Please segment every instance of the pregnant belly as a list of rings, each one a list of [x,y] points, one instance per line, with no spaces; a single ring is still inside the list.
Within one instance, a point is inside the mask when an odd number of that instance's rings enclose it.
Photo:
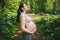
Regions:
[[[34,30],[36,28],[36,24],[34,22],[30,21],[29,23],[26,23],[26,29],[28,29],[30,31]]]

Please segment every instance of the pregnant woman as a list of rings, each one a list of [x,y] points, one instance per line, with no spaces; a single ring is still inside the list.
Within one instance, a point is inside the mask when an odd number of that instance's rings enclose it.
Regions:
[[[36,25],[32,20],[32,19],[27,13],[28,9],[26,4],[25,3],[21,3],[19,6],[17,13],[17,22],[21,23],[20,24],[21,29],[23,36],[23,40],[32,40],[32,34],[36,32]]]

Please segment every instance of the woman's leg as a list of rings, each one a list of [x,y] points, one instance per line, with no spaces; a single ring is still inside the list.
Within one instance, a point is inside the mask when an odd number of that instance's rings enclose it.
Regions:
[[[23,33],[23,40],[32,40],[32,35],[28,33]]]

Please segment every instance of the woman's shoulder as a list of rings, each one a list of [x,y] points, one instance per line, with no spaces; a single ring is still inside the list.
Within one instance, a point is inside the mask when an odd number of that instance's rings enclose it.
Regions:
[[[24,12],[23,14],[22,12],[20,16],[25,16]]]
[[[21,13],[20,17],[26,17],[26,14],[22,13]]]

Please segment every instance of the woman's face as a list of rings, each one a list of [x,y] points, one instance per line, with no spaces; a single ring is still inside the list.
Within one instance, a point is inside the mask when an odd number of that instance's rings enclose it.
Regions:
[[[28,9],[26,4],[24,4],[23,10],[27,11]]]

